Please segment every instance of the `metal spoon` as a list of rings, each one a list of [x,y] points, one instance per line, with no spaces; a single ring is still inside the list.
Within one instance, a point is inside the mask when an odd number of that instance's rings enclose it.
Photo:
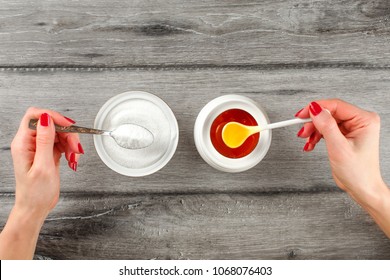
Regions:
[[[63,126],[55,125],[55,130],[58,132],[74,133],[91,134],[106,136],[112,137],[118,145],[124,148],[129,149],[138,149],[145,148],[151,145],[154,141],[154,137],[152,133],[147,129],[139,125],[133,124],[123,124],[111,131],[97,129],[91,128],[81,127],[73,125],[69,126]],[[37,119],[31,119],[29,123],[29,128],[35,130],[36,130],[38,121]]]

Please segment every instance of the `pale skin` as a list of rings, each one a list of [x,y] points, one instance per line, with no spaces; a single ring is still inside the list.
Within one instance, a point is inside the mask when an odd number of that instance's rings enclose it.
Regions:
[[[11,150],[13,159],[16,183],[15,196],[15,202],[5,226],[0,235],[0,259],[32,259],[41,227],[50,211],[54,208],[58,201],[60,192],[60,184],[59,167],[61,155],[64,153],[71,169],[76,170],[79,156],[83,151],[79,146],[79,138],[77,134],[55,133],[54,123],[64,126],[68,126],[75,122],[53,111],[35,108],[29,108],[22,120],[18,131],[11,145]],[[29,119],[39,119],[37,132],[28,128]]]
[[[298,136],[307,139],[304,151],[311,152],[322,137],[325,141],[332,173],[334,179],[336,183],[341,189],[345,191],[364,209],[368,212],[383,231],[390,239],[390,191],[382,178],[380,170],[379,159],[380,119],[376,113],[363,110],[357,107],[338,99],[321,100],[311,103],[296,114],[297,117],[303,118],[312,117],[313,123],[306,123],[301,131],[299,131]]]
[[[0,236],[0,259],[29,259],[33,257],[40,230],[48,214],[57,204],[60,192],[59,165],[61,154],[65,154],[71,168],[75,170],[74,162],[78,161],[79,155],[84,152],[80,148],[78,134],[57,134],[54,130],[54,123],[64,126],[74,123],[57,112],[35,108],[30,108],[22,120],[20,127],[12,143],[11,148],[14,165],[16,182],[15,203],[7,222]],[[333,177],[337,185],[345,191],[369,213],[386,235],[390,238],[390,191],[381,176],[379,162],[379,142],[380,120],[378,115],[364,110],[340,100],[321,100],[308,105],[298,112],[296,116],[302,118],[312,117],[313,122],[305,124],[298,136],[307,139],[304,150],[308,152],[313,150],[318,142],[323,138],[326,144]],[[28,121],[32,118],[40,119],[37,132],[28,129]],[[45,113],[49,115],[48,126],[42,126],[42,117]]]

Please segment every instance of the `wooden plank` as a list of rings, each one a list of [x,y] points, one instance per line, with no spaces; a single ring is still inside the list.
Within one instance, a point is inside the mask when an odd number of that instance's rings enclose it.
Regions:
[[[0,192],[13,192],[14,187],[13,170],[9,147],[21,119],[27,107],[34,106],[54,109],[78,121],[78,125],[91,126],[100,107],[111,97],[119,93],[130,90],[145,90],[156,94],[169,104],[177,117],[180,129],[180,139],[176,154],[166,167],[154,174],[143,178],[132,178],[120,175],[105,166],[98,156],[93,145],[92,137],[83,134],[81,138],[86,154],[80,161],[77,173],[72,172],[64,163],[62,169],[62,192],[71,192],[175,193],[236,192],[255,192],[337,190],[330,173],[324,144],[320,144],[314,153],[302,153],[303,141],[295,137],[298,126],[279,129],[274,131],[271,147],[264,161],[249,171],[237,174],[228,174],[215,170],[203,161],[195,147],[193,137],[193,127],[198,113],[209,100],[224,94],[238,94],[250,97],[260,103],[269,114],[271,121],[277,121],[291,118],[300,108],[312,100],[322,98],[339,97],[366,109],[378,112],[382,117],[383,126],[381,136],[381,160],[383,175],[386,180],[390,182],[390,151],[386,145],[390,140],[389,122],[390,118],[388,107],[390,82],[388,70],[350,70],[330,69],[308,70],[240,71],[214,69],[210,70],[189,71],[185,70],[167,71],[138,70],[130,71],[75,71],[45,70],[40,72],[8,71],[0,72],[0,117],[2,121],[0,137],[0,157],[2,162],[0,170]]]
[[[288,194],[254,195],[228,194],[190,195],[150,195],[145,196],[89,194],[83,195],[63,195],[58,205],[47,220],[41,232],[36,253],[42,256],[57,259],[390,259],[390,242],[366,213],[361,210],[345,193],[298,193],[294,195]],[[0,200],[3,209],[12,207],[13,197],[2,196]],[[7,211],[0,211],[0,224],[5,223]]]
[[[184,67],[201,67],[218,66],[296,68],[317,67],[390,68],[389,32],[390,28],[389,16],[390,4],[389,0],[349,0],[343,1],[331,0],[261,1],[235,0],[223,1],[189,0],[184,2],[180,0],[162,1],[77,1],[43,0],[35,1],[14,0],[3,1],[0,11],[0,66],[73,66],[77,65],[118,67],[123,66],[134,67],[148,65],[180,65]]]

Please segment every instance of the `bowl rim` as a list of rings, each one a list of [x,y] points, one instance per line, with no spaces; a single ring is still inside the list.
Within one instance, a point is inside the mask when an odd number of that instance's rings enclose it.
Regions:
[[[264,125],[269,123],[269,119],[264,109],[255,101],[245,96],[231,94],[220,96],[212,100],[203,107],[199,113],[195,122],[194,129],[194,137],[196,148],[203,159],[211,166],[221,171],[228,172],[242,172],[254,167],[265,157],[270,147],[272,138],[272,130],[267,130],[262,132],[259,142],[254,150],[249,154],[241,158],[229,158],[222,155],[215,149],[211,142],[209,135],[211,125],[215,118],[221,113],[230,109],[241,109],[246,111],[254,117],[258,125]]]
[[[122,175],[133,177],[140,177],[152,174],[158,171],[168,164],[175,153],[178,145],[179,135],[179,129],[177,120],[170,106],[162,99],[154,94],[143,91],[126,91],[112,97],[105,102],[99,110],[95,118],[94,125],[95,128],[101,128],[103,122],[112,108],[113,108],[122,102],[131,99],[143,99],[151,102],[161,109],[166,116],[170,125],[171,131],[171,136],[170,143],[166,151],[162,157],[154,163],[152,165],[141,168],[133,169],[135,168],[129,168],[119,164],[112,159],[107,152],[103,144],[101,136],[97,135],[94,135],[94,146],[101,160],[112,170]]]

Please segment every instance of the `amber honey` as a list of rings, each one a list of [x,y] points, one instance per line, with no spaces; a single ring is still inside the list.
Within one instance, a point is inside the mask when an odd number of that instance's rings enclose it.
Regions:
[[[240,109],[230,109],[225,111],[218,115],[212,123],[210,130],[210,135],[211,141],[215,149],[222,155],[229,158],[241,158],[246,156],[250,154],[256,147],[258,143],[261,135],[257,133],[247,138],[245,142],[239,147],[235,148],[231,148],[227,146],[224,142],[222,138],[222,132],[223,128],[227,123],[232,121],[241,123],[248,126],[256,126],[258,125],[256,121],[252,115],[245,111]]]

